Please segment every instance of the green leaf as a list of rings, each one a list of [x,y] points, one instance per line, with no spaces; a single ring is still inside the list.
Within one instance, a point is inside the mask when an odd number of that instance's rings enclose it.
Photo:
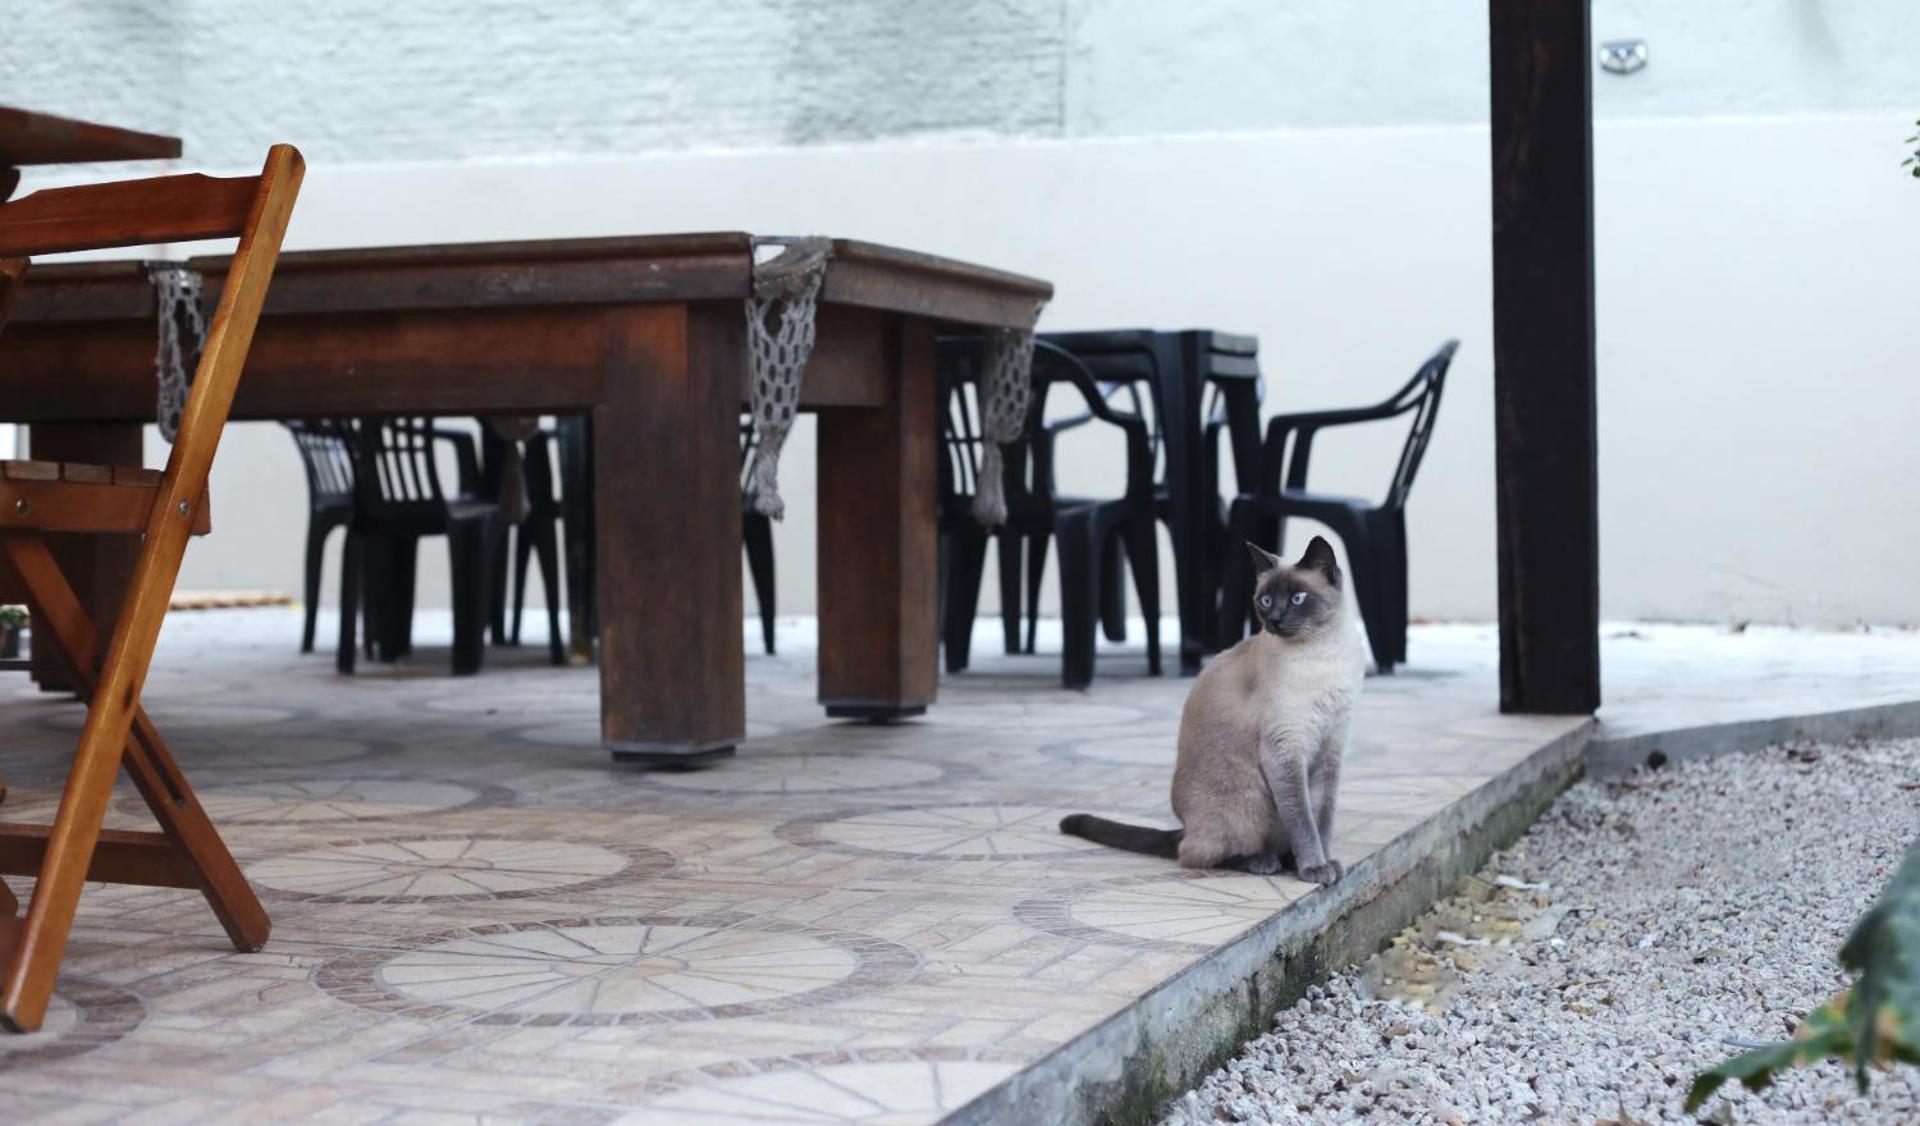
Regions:
[[[1884,1068],[1895,1062],[1920,1063],[1920,842],[1915,843],[1873,906],[1858,921],[1838,954],[1842,965],[1858,975],[1852,987],[1809,1014],[1790,1041],[1749,1051],[1700,1074],[1689,1091],[1685,1109],[1693,1112],[1730,1079],[1757,1091],[1768,1085],[1778,1071],[1836,1057],[1851,1061],[1859,1090],[1867,1091],[1869,1066]]]
[[[1690,1088],[1684,1108],[1691,1114],[1728,1080],[1737,1080],[1750,1089],[1757,1091],[1769,1085],[1776,1072],[1792,1067],[1806,1066],[1832,1057],[1849,1055],[1853,1036],[1846,1020],[1846,1012],[1850,1005],[1848,994],[1842,993],[1810,1014],[1797,1030],[1794,1039],[1749,1051],[1724,1062],[1698,1076]]]
[[[1920,1052],[1920,961],[1920,844],[1913,846],[1875,905],[1858,921],[1839,954],[1842,964],[1860,975],[1855,987],[1857,1000],[1849,1015],[1855,1048],[1855,1067],[1857,1084],[1865,1091],[1868,1064],[1883,1065],[1894,1059],[1913,1061]]]

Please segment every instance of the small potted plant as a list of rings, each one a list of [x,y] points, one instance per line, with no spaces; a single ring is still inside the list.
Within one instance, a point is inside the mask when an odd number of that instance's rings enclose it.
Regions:
[[[28,614],[24,607],[16,605],[2,605],[0,609],[0,652],[14,652],[14,634],[28,623]]]

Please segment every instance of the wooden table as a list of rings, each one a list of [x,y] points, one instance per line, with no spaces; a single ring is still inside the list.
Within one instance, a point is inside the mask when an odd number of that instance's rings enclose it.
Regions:
[[[236,419],[403,414],[579,413],[592,418],[603,741],[617,758],[681,762],[730,751],[745,733],[738,425],[746,368],[744,308],[752,251],[749,235],[732,233],[283,254],[233,411]],[[801,405],[818,413],[820,700],[830,716],[888,719],[922,712],[936,693],[936,331],[949,326],[1026,325],[1052,287],[1033,279],[870,244],[836,240],[823,288]],[[51,423],[104,448],[122,441],[153,413],[153,296],[137,263],[52,266],[32,272],[0,353],[0,420]],[[194,260],[214,291],[226,261]]]
[[[0,105],[0,201],[6,200],[17,186],[22,166],[107,161],[178,158],[181,154],[181,143],[178,138],[132,131]]]

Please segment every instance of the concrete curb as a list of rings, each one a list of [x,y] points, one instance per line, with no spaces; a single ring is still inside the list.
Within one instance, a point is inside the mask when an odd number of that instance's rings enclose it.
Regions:
[[[1920,736],[1920,700],[1916,700],[1805,715],[1748,720],[1663,731],[1610,734],[1604,719],[1598,724],[1586,752],[1586,772],[1597,777],[1616,777],[1642,767],[1658,767],[1670,762],[1708,758],[1730,753],[1753,750],[1788,740],[1839,742],[1861,738],[1892,738]]]
[[[989,1123],[1077,1124],[1150,1122],[1162,1103],[1193,1086],[1250,1040],[1270,1028],[1274,1013],[1292,1003],[1309,986],[1370,955],[1462,879],[1480,868],[1493,851],[1517,838],[1581,772],[1591,724],[1574,728],[1350,869],[1333,889],[1315,891],[1166,981],[1125,1009],[962,1107],[945,1120],[962,1126]]]

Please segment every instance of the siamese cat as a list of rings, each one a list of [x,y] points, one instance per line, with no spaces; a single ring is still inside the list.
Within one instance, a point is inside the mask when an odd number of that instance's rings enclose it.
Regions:
[[[1205,666],[1183,708],[1171,802],[1182,829],[1166,830],[1128,825],[1081,813],[1063,819],[1060,831],[1115,848],[1175,859],[1185,868],[1237,868],[1265,876],[1291,867],[1304,880],[1328,886],[1344,874],[1332,851],[1336,791],[1352,708],[1366,669],[1365,650],[1345,604],[1342,574],[1329,543],[1317,536],[1293,566],[1249,543],[1258,573],[1252,602],[1259,630]]]

